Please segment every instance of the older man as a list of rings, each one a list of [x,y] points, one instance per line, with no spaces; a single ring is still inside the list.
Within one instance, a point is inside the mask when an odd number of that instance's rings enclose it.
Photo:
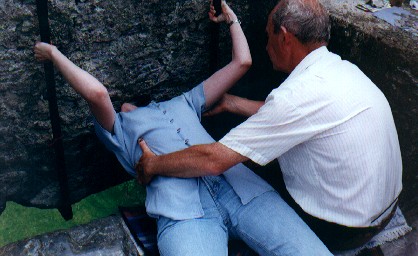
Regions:
[[[274,69],[290,73],[289,78],[269,94],[265,102],[257,102],[230,95],[225,95],[214,112],[225,111],[251,116],[247,121],[232,130],[218,142],[206,145],[197,145],[168,155],[156,156],[148,149],[144,141],[139,142],[144,152],[137,169],[142,173],[142,181],[146,182],[155,175],[189,177],[221,174],[231,166],[249,159],[263,165],[275,159],[279,161],[287,189],[296,203],[294,208],[330,249],[335,250],[351,249],[362,245],[383,229],[393,215],[401,188],[402,165],[398,138],[390,107],[384,95],[356,66],[328,51],[326,47],[330,36],[329,14],[317,0],[281,0],[270,14],[267,26],[268,40],[267,49]]]

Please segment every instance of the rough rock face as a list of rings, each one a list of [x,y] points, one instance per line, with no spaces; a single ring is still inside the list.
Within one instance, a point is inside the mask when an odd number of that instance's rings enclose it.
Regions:
[[[154,100],[161,100],[178,94],[205,79],[211,72],[210,62],[214,57],[210,48],[214,30],[207,18],[208,5],[206,0],[189,0],[183,1],[163,0],[74,0],[70,1],[50,0],[49,5],[49,14],[53,43],[74,62],[98,78],[108,88],[116,111],[124,101],[132,101],[142,94],[150,94]],[[42,66],[34,61],[32,50],[35,41],[40,40],[34,0],[0,0],[1,29],[0,40],[0,180],[0,213],[7,199],[23,204],[47,209],[59,206],[59,189],[54,166],[54,156],[46,90]],[[417,37],[354,8],[356,1],[336,1],[322,0],[331,13],[333,25],[330,49],[356,64],[382,89],[391,105],[399,134],[404,165],[404,191],[402,195],[401,206],[413,213],[418,213],[417,173],[418,167],[418,144],[417,105],[418,99],[417,76]],[[56,74],[58,103],[65,147],[65,163],[69,179],[70,203],[127,179],[116,160],[97,140],[92,129],[92,118],[85,103],[63,80],[60,76]],[[239,16],[251,47],[253,59],[253,67],[233,92],[242,96],[257,99],[264,99],[268,92],[280,83],[284,76],[273,72],[265,50],[265,27],[268,14],[277,0],[260,1],[250,0],[239,1],[231,0],[231,4]],[[219,66],[226,63],[230,57],[228,29],[222,25],[220,32]],[[237,123],[228,118],[219,122],[213,119],[208,127],[216,138]]]
[[[70,1],[48,0],[52,42],[75,63],[94,75],[109,89],[116,111],[124,101],[131,101],[142,94],[150,94],[155,101],[176,95],[200,82],[210,73],[209,66],[209,46],[211,27],[207,16],[208,6],[207,1],[138,0],[94,1],[80,0]],[[43,67],[34,60],[32,49],[35,41],[40,40],[35,1],[21,1],[5,0],[0,2],[1,27],[0,44],[0,143],[0,213],[3,209],[6,200],[12,200],[25,205],[50,208],[59,206],[59,189],[54,164],[54,155]],[[56,75],[58,104],[65,148],[65,164],[67,169],[71,204],[86,196],[127,179],[116,160],[96,139],[87,105],[65,82],[60,76]],[[237,10],[246,8],[244,0]]]
[[[0,255],[12,255],[16,256],[35,255],[57,255],[64,256],[81,255],[85,256],[102,255],[129,256],[133,256],[138,255],[134,242],[131,240],[129,231],[123,227],[123,219],[119,216],[111,216],[94,222],[64,231],[59,231],[16,242],[0,248]]]

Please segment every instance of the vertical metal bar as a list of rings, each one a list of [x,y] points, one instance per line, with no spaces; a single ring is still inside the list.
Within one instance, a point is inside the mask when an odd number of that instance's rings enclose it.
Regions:
[[[220,34],[220,25],[216,23],[211,22],[210,25],[210,41],[209,45],[210,49],[209,48],[210,55],[209,60],[211,73],[213,73],[217,71],[219,62],[220,54],[219,44]]]
[[[55,155],[55,168],[56,170],[60,188],[60,200],[58,209],[65,220],[70,220],[73,216],[71,205],[69,199],[69,193],[66,169],[65,166],[65,160],[63,143],[62,138],[62,134],[58,109],[56,93],[56,88],[53,65],[51,62],[44,63],[44,67],[47,90],[50,117],[53,136],[53,144]],[[37,0],[36,2],[41,40],[43,42],[50,43],[50,29],[48,19],[48,4],[47,0]]]

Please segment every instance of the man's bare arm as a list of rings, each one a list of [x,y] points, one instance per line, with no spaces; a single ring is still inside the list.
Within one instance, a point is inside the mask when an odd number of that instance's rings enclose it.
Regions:
[[[264,105],[265,101],[257,101],[251,100],[237,96],[228,94],[225,94],[222,98],[217,104],[214,108],[206,112],[205,112],[204,116],[211,116],[216,115],[223,112],[228,112],[239,115],[247,117],[251,116],[258,112],[259,109]]]
[[[237,164],[248,160],[248,158],[232,150],[218,142],[208,144],[192,146],[186,149],[165,155],[157,156],[150,151],[144,140],[140,140],[139,143],[142,150],[143,154],[136,167],[140,183],[147,184],[153,176],[157,175],[179,177],[185,178],[194,177],[219,175],[233,166]]]

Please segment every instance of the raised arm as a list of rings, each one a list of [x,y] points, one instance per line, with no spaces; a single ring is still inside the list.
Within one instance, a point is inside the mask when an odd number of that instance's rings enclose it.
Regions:
[[[115,118],[113,106],[106,88],[94,77],[85,71],[78,67],[59,51],[55,46],[45,43],[37,42],[34,49],[36,59],[40,61],[51,61],[60,72],[73,89],[85,99],[88,103],[91,111],[97,120],[107,131],[112,132]]]
[[[214,17],[215,11],[211,2],[211,9],[209,13],[209,17],[212,21],[217,23],[224,22],[231,25],[229,26],[232,42],[232,58],[231,62],[221,69],[216,72],[204,82],[204,88],[206,99],[206,107],[209,107],[219,100],[225,92],[227,92],[248,70],[252,64],[251,56],[248,44],[245,36],[239,23],[236,15],[224,1],[222,1],[222,7],[223,13],[217,17]]]

